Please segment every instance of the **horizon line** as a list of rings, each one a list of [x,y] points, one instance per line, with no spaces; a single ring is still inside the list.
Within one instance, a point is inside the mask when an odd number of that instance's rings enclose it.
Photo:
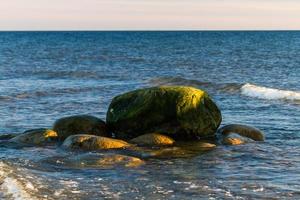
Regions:
[[[0,28],[0,32],[202,32],[206,32],[221,31],[228,32],[232,31],[241,32],[245,31],[252,32],[271,31],[269,32],[292,31],[300,31],[300,29],[11,29],[13,30],[5,29],[1,30]]]

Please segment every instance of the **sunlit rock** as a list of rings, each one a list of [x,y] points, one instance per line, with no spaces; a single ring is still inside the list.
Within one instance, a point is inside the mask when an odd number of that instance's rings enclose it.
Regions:
[[[171,138],[165,135],[164,135],[157,133],[148,133],[150,134],[145,134],[137,137],[129,141],[132,143],[140,145],[153,146],[159,146],[170,145],[174,144],[175,141]]]
[[[110,135],[107,129],[105,122],[100,119],[93,116],[85,115],[76,115],[74,116],[73,116],[62,118],[56,121],[53,127],[53,128],[57,133],[59,138],[63,140],[64,139],[71,135],[82,134],[88,134],[100,136],[110,136]]]
[[[98,136],[84,134],[80,134],[78,135],[74,135],[70,136],[63,142],[62,147],[70,149],[75,149],[90,150],[109,149],[115,149],[128,147],[131,145],[130,144],[122,140],[115,139],[111,138]]]
[[[131,139],[141,135],[153,132],[157,132],[165,134],[177,140],[183,140],[198,139],[204,137],[214,136],[216,131],[220,124],[222,119],[220,110],[218,108],[206,92],[192,87],[178,86],[160,86],[132,91],[118,96],[113,99],[109,107],[107,114],[107,123],[109,127],[116,135],[119,138]]]
[[[26,131],[24,133],[17,136],[9,140],[12,142],[13,142],[21,144],[34,145],[43,145],[50,144],[56,141],[57,141],[58,137],[57,133],[55,131],[48,129],[40,128],[42,129],[34,129]]]
[[[239,145],[251,142],[253,142],[253,140],[249,138],[244,137],[237,134],[232,133],[227,135],[222,138],[222,144],[227,145]]]

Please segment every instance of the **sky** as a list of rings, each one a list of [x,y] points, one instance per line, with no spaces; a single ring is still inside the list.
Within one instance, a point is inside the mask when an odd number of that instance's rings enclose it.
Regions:
[[[0,30],[279,30],[300,29],[300,0],[0,0]]]

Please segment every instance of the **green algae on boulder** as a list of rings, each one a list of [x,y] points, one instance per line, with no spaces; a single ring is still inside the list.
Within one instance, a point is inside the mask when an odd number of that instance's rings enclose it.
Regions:
[[[74,135],[70,136],[63,142],[62,147],[70,149],[92,150],[109,149],[115,149],[128,147],[131,145],[130,144],[124,141],[116,139],[98,136],[85,134],[80,134],[78,135]]]
[[[54,125],[53,126],[53,130],[54,130],[58,133],[58,137],[63,140],[69,136],[79,134],[88,134],[100,136],[109,136],[109,133],[106,127],[106,126],[105,122],[98,118],[93,116],[87,115],[74,115],[76,116],[71,116],[62,118],[56,121]]]
[[[107,123],[110,129],[115,133],[118,138],[123,138],[130,139],[151,132],[159,132],[170,136],[175,139],[187,140],[192,139],[210,137],[214,135],[222,120],[221,113],[219,109],[206,92],[192,87],[178,86],[160,86],[132,91],[118,96],[113,99],[109,107],[107,114]]]
[[[12,142],[21,144],[32,145],[45,145],[50,144],[58,140],[57,133],[54,131],[49,129],[41,128],[39,129],[34,129],[26,131],[24,133],[17,136],[9,140]]]

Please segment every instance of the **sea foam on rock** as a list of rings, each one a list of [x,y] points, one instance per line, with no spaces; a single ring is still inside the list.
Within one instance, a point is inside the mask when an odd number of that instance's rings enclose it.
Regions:
[[[74,135],[70,136],[63,142],[62,147],[69,149],[70,149],[92,150],[109,149],[114,149],[123,148],[131,146],[130,144],[122,140],[115,139],[111,138],[98,136],[85,134],[81,134],[77,135]]]
[[[88,134],[100,136],[110,136],[109,132],[107,129],[105,122],[98,118],[93,116],[87,115],[74,115],[76,116],[71,116],[62,118],[57,120],[53,126],[53,131],[54,129],[57,133],[59,138],[62,140],[68,137],[69,136],[79,134]]]
[[[107,123],[109,127],[115,134],[119,138],[131,139],[144,134],[154,132],[159,132],[167,135],[175,139],[182,140],[196,139],[214,136],[216,131],[220,124],[222,119],[220,110],[219,109],[206,92],[192,87],[178,86],[160,86],[132,91],[118,96],[113,99],[109,107],[107,114]]]

